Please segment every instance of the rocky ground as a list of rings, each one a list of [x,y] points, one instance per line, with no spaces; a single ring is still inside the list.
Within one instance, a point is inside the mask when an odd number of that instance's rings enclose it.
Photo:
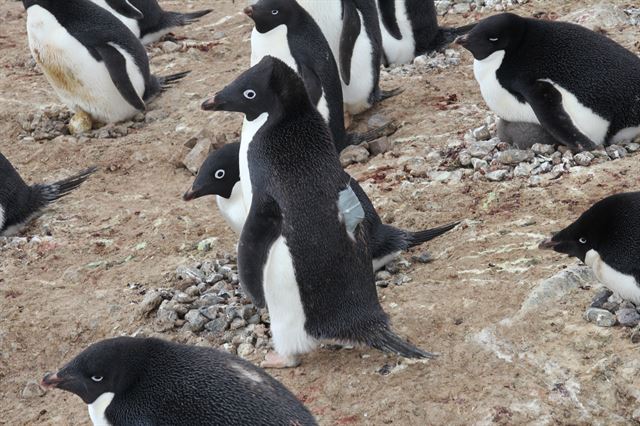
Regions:
[[[634,142],[588,156],[578,156],[542,147],[522,151],[496,139],[495,120],[481,99],[468,52],[456,48],[417,59],[414,64],[382,71],[383,88],[404,87],[404,92],[356,118],[353,128],[358,131],[385,120],[394,120],[400,128],[387,138],[342,156],[349,172],[362,183],[386,223],[415,230],[460,219],[464,223],[446,235],[412,251],[377,276],[380,299],[396,330],[420,347],[442,354],[435,361],[411,362],[367,349],[326,347],[304,357],[300,368],[270,372],[288,386],[312,411],[321,424],[640,424],[640,367],[636,308],[601,290],[589,270],[572,260],[536,249],[540,240],[569,223],[596,200],[616,192],[636,189],[639,177]],[[78,191],[56,204],[19,237],[0,241],[0,424],[89,425],[86,407],[76,396],[61,392],[43,393],[35,384],[47,371],[54,370],[93,341],[117,335],[156,335],[177,341],[219,347],[259,363],[270,345],[267,312],[256,310],[239,290],[235,260],[236,238],[216,211],[213,200],[181,201],[200,159],[211,149],[236,138],[241,120],[236,114],[200,112],[201,99],[221,88],[248,66],[250,22],[239,11],[245,4],[222,1],[162,1],[165,8],[186,10],[213,6],[216,12],[149,49],[153,72],[163,75],[191,69],[191,75],[152,104],[146,115],[78,137],[66,135],[67,114],[30,58],[26,40],[25,14],[19,1],[0,0],[0,148],[29,182],[54,181],[94,164],[100,169]],[[503,9],[530,16],[573,20],[604,32],[640,55],[640,9],[631,1],[613,0],[596,9],[597,1],[469,1],[436,1],[445,25],[461,25]]]

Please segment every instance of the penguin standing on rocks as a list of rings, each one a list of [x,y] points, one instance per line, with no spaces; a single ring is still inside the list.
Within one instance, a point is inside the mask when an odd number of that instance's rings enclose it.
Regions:
[[[383,54],[382,39],[375,0],[342,0],[338,1],[312,0],[298,0],[299,4],[311,15],[321,29],[332,51],[340,72],[345,109],[349,114],[358,114],[368,109],[377,102],[398,94],[400,90],[386,91],[381,91],[379,87],[380,68]]]
[[[94,3],[108,10],[122,22],[141,40],[143,44],[149,44],[157,41],[170,32],[173,28],[190,24],[211,12],[212,9],[203,10],[189,13],[184,13],[165,11],[160,7],[157,0],[90,0]]]
[[[574,24],[525,18],[507,13],[485,18],[468,33],[457,41],[474,55],[474,73],[488,107],[501,118],[511,122],[523,122],[539,124],[557,141],[573,150],[593,149],[599,146],[631,139],[640,134],[640,101],[629,93],[640,93],[640,58],[607,37]]]
[[[53,202],[68,194],[82,184],[89,176],[95,172],[97,168],[90,168],[66,179],[50,184],[38,184],[30,186],[26,184],[9,161],[0,152],[0,235],[4,236],[16,234],[43,209]]]
[[[399,65],[409,63],[417,56],[442,49],[452,42],[459,36],[463,35],[473,28],[474,24],[457,28],[439,28],[435,5],[433,0],[377,0],[385,61],[386,65],[395,64]]]
[[[302,78],[310,98],[330,127],[338,153],[347,146],[382,137],[381,129],[375,129],[367,134],[349,134],[345,131],[343,97],[339,72],[330,48],[321,30],[311,16],[294,0],[260,0],[252,6],[248,6],[244,11],[256,23],[251,37],[252,43],[251,66],[256,65],[265,55],[277,57],[295,70]]]
[[[23,0],[27,13],[27,29],[31,53],[61,100],[76,113],[69,126],[73,134],[91,129],[92,120],[107,123],[117,122],[129,119],[146,109],[146,104],[174,82],[184,77],[187,72],[159,78],[150,74],[148,57],[142,44],[119,20],[106,10],[86,0],[67,0],[63,2],[48,0]]]
[[[251,117],[262,115],[264,123],[254,135],[245,152],[249,173],[248,179],[252,188],[251,207],[240,238],[238,254],[240,280],[244,289],[258,307],[268,307],[276,353],[269,353],[262,366],[267,367],[290,367],[298,364],[297,355],[312,351],[322,340],[363,344],[411,358],[425,358],[434,356],[407,343],[391,331],[387,317],[380,305],[376,293],[370,248],[367,243],[371,229],[366,223],[364,210],[350,185],[351,178],[344,173],[333,145],[328,127],[320,114],[309,100],[302,80],[287,64],[273,57],[265,57],[261,62],[244,73],[202,106],[209,109],[243,112]],[[241,170],[241,182],[245,179]]]
[[[210,154],[200,168],[191,188],[184,195],[184,201],[190,201],[208,195],[215,195],[218,207],[225,220],[236,233],[240,234],[248,213],[244,206],[240,181],[239,162],[240,143],[230,143]],[[402,252],[431,240],[447,232],[457,226],[458,222],[435,228],[417,232],[412,232],[383,224],[373,205],[357,181],[352,179],[349,184],[357,197],[365,212],[365,219],[371,228],[370,238],[368,243],[371,248],[372,258],[374,271],[379,270],[398,256]]]
[[[637,305],[640,304],[640,191],[610,196],[596,203],[579,217],[575,222],[540,244],[540,249],[550,249],[579,259],[592,268],[596,277],[609,289]]]
[[[78,355],[55,374],[48,374],[42,379],[41,387],[61,389],[76,394],[88,405],[89,416],[95,426],[166,425],[251,425],[266,424],[312,426],[316,424],[314,418],[296,397],[280,383],[262,370],[235,356],[211,348],[184,345],[153,338],[118,337],[101,341],[90,346]]]

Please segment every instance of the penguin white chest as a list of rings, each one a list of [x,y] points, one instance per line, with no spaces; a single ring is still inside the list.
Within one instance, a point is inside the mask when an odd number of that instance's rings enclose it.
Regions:
[[[587,252],[585,259],[585,263],[593,269],[594,273],[600,282],[604,284],[607,288],[620,295],[623,299],[628,300],[636,304],[640,303],[640,288],[636,280],[633,276],[624,274],[614,269],[604,262],[598,252],[592,249]]]
[[[244,225],[248,212],[245,207],[241,182],[237,182],[233,187],[231,195],[229,199],[220,196],[216,196],[216,202],[221,213],[225,220],[236,234],[240,234]]]
[[[409,19],[406,8],[405,0],[395,0],[396,22],[400,31],[401,38],[397,39],[390,34],[387,30],[382,19],[382,14],[379,13],[384,53],[389,64],[397,64],[397,65],[409,63],[412,61],[415,55],[415,41],[413,33],[412,25]]]
[[[264,112],[254,120],[250,121],[245,118],[242,129],[241,136],[241,143],[239,153],[239,163],[240,175],[241,191],[244,202],[245,210],[248,212],[251,206],[252,196],[252,187],[249,168],[248,157],[248,151],[251,143],[255,135],[258,131],[268,120],[268,113]]]
[[[261,33],[254,28],[251,35],[251,66],[255,65],[267,55],[275,57],[283,61],[298,73],[299,73],[298,67],[290,49],[287,36],[288,30],[287,25],[281,25],[265,33]]]
[[[61,100],[72,110],[81,109],[88,113],[95,119],[105,122],[118,122],[134,116],[138,111],[123,98],[113,82],[104,62],[96,60],[82,44],[65,29],[49,11],[37,5],[28,8],[27,25],[29,44],[32,55]],[[145,91],[145,81],[132,56],[116,44],[110,43],[111,47],[115,48],[125,59],[128,77],[139,96],[142,97]]]
[[[89,415],[94,426],[109,426],[112,424],[106,419],[105,412],[115,395],[114,393],[108,392],[99,396],[93,403],[88,405]]]
[[[292,257],[284,237],[280,236],[271,247],[264,269],[264,293],[270,316],[271,328],[275,349],[280,355],[291,356],[308,352],[312,350],[317,346],[318,342],[307,333],[304,327],[306,320],[296,276]]]
[[[140,37],[140,28],[139,24],[137,20],[132,18],[129,18],[117,12],[112,8],[108,4],[105,0],[91,0],[92,2],[105,9],[111,13],[117,18],[138,38]]]

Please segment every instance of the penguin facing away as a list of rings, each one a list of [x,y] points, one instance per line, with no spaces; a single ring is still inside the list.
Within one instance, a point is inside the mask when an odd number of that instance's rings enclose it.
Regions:
[[[269,424],[311,426],[316,425],[314,418],[298,399],[280,383],[261,369],[237,357],[211,348],[185,345],[153,338],[119,337],[100,341],[87,348],[54,374],[48,374],[41,380],[41,387],[56,388],[76,394],[87,404],[90,417],[94,426],[167,425],[248,425]]]
[[[455,28],[439,27],[435,5],[433,0],[377,0],[385,61],[386,65],[395,64],[399,65],[409,63],[417,56],[442,49],[459,37],[472,29],[475,24]]]
[[[31,53],[61,100],[78,115],[105,123],[123,121],[146,109],[146,105],[174,82],[183,78],[188,73],[181,73],[165,77],[158,78],[151,74],[147,54],[141,43],[119,20],[106,10],[86,0],[68,0],[64,2],[49,0],[23,0],[27,13],[27,29]]]
[[[170,32],[173,28],[190,24],[211,12],[212,9],[203,10],[189,13],[184,13],[165,11],[162,9],[157,0],[91,0],[91,1],[109,11],[123,23],[145,44],[154,43]]]
[[[596,203],[586,211],[573,223],[540,244],[540,249],[550,249],[579,259],[591,268],[600,282],[624,299],[640,305],[640,192],[615,194]]]
[[[240,143],[230,143],[210,154],[200,168],[191,188],[184,195],[184,200],[188,201],[208,195],[216,195],[217,203],[221,213],[229,225],[236,233],[240,234],[247,215],[242,198],[240,181],[239,164]],[[383,224],[374,207],[364,191],[355,179],[350,179],[350,185],[364,210],[365,221],[370,222],[371,231],[369,243],[371,250],[374,271],[379,270],[398,256],[401,252],[431,240],[447,232],[457,226],[459,222],[417,232],[412,232]]]
[[[240,76],[203,106],[211,109],[242,112],[250,116],[265,115],[264,123],[249,142],[247,159],[252,189],[251,207],[240,238],[238,257],[240,280],[244,289],[258,307],[268,306],[274,343],[277,354],[270,353],[263,364],[267,367],[287,367],[298,365],[297,355],[312,351],[322,340],[362,344],[408,357],[423,358],[435,356],[406,343],[390,330],[388,319],[377,299],[370,248],[367,244],[370,227],[364,219],[364,208],[341,209],[344,199],[352,204],[356,197],[349,185],[350,177],[343,172],[325,121],[309,100],[302,80],[287,64],[269,56]]]
[[[264,57],[268,55],[278,58],[294,69],[302,78],[310,98],[330,127],[338,153],[347,146],[378,138],[384,129],[375,129],[365,134],[348,134],[345,130],[343,100],[340,76],[330,48],[321,30],[311,16],[294,0],[261,0],[243,10],[256,24],[251,36],[252,43],[251,64],[255,65]]]
[[[607,37],[574,24],[523,18],[513,14],[506,13],[485,18],[468,33],[457,41],[474,55],[474,73],[486,103],[500,118],[513,122],[525,122],[539,124],[555,139],[573,150],[590,149],[634,138],[640,133],[640,105],[630,93],[640,93],[640,58]]]
[[[47,206],[60,198],[65,196],[82,184],[89,176],[95,172],[97,168],[89,168],[74,176],[51,184],[36,184],[31,186],[27,185],[9,161],[0,152],[0,236],[6,236],[15,235]]]

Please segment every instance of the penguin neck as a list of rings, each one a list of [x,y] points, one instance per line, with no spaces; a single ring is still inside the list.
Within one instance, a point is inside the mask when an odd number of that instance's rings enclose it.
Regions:
[[[105,412],[114,398],[115,394],[111,392],[106,392],[101,395],[92,403],[88,405],[89,415],[94,426],[108,426],[112,424],[107,420]]]

